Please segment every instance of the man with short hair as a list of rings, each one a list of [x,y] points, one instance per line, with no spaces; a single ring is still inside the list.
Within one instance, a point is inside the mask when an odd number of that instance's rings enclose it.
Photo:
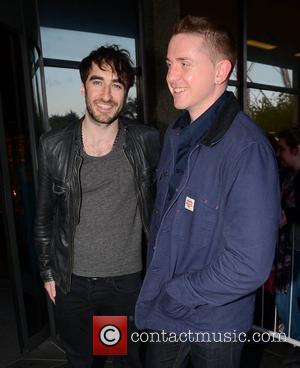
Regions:
[[[174,100],[175,108],[186,111],[167,129],[157,174],[157,194],[151,226],[148,253],[148,268],[136,307],[136,324],[140,328],[172,333],[185,338],[174,343],[174,334],[170,334],[172,342],[149,343],[147,365],[152,368],[185,367],[190,356],[194,367],[209,368],[234,368],[239,366],[244,333],[251,329],[256,291],[268,276],[272,264],[280,216],[277,166],[273,151],[262,131],[241,111],[233,94],[225,90],[235,62],[235,47],[229,32],[223,27],[205,18],[187,16],[177,24],[168,46],[167,59],[167,83]],[[243,338],[239,343],[234,341],[240,332]]]
[[[70,366],[78,368],[92,367],[92,315],[128,315],[129,332],[134,329],[133,313],[141,282],[142,260],[142,229],[148,236],[148,224],[152,206],[152,178],[159,154],[159,135],[157,130],[143,124],[134,122],[120,116],[125,103],[128,92],[134,81],[134,71],[127,51],[120,49],[116,46],[99,47],[80,62],[81,91],[85,98],[86,111],[82,120],[57,131],[50,131],[41,137],[39,155],[39,191],[35,227],[35,240],[39,256],[41,276],[49,296],[55,305],[58,329]],[[141,367],[138,344],[131,344],[129,339],[129,356],[114,357],[114,367]]]

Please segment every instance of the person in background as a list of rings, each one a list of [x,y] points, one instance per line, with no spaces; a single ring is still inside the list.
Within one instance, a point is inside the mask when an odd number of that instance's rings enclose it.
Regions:
[[[282,323],[279,328],[292,338],[300,340],[300,239],[300,129],[297,127],[282,131],[278,136],[278,157],[280,161],[282,169],[284,169],[282,183],[282,218],[278,246],[276,269],[276,302],[279,318]],[[289,317],[291,317],[291,324],[289,328]],[[293,291],[291,296],[291,287],[292,285]]]
[[[152,219],[148,253],[148,267],[136,307],[136,323],[138,328],[176,334],[178,341],[163,341],[149,344],[147,363],[152,368],[185,367],[189,356],[194,367],[214,368],[219,367],[237,368],[239,364],[244,340],[235,339],[235,333],[244,335],[252,326],[256,291],[268,277],[273,261],[280,217],[280,198],[277,162],[271,146],[263,132],[242,112],[234,95],[225,90],[236,59],[235,44],[230,34],[225,28],[206,18],[187,16],[176,25],[168,47],[166,61],[168,70],[166,80],[177,109],[184,110],[180,117],[168,128],[157,172],[157,195]]]
[[[128,315],[129,332],[135,329],[133,316],[135,304],[141,285],[142,259],[142,230],[147,236],[149,231],[149,219],[152,208],[152,192],[153,174],[159,155],[159,135],[157,130],[146,125],[124,118],[120,115],[125,104],[128,92],[134,81],[134,72],[128,52],[113,45],[94,50],[80,62],[81,91],[86,103],[86,112],[81,121],[69,125],[63,129],[48,132],[41,137],[39,151],[39,190],[35,224],[35,243],[39,255],[40,273],[49,297],[55,305],[58,329],[70,366],[76,368],[87,368],[92,366],[92,315]],[[113,367],[142,367],[139,346],[129,342],[129,356],[114,356]],[[96,368],[102,366],[97,361]]]

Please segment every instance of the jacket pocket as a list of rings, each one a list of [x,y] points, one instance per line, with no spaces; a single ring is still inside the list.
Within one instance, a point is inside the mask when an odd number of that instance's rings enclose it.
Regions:
[[[172,318],[175,319],[185,320],[192,312],[192,310],[186,306],[180,303],[169,295],[164,287],[159,295],[157,303],[158,307],[163,313]]]
[[[70,190],[69,186],[62,182],[54,181],[52,185],[53,199],[55,201],[56,213],[56,228],[53,232],[59,234],[59,238],[62,243],[65,239],[69,222],[71,217],[69,212],[70,204]]]
[[[56,182],[53,182],[52,186],[52,190],[54,194],[58,195],[62,195],[66,193],[68,191],[68,187],[64,183],[55,181]]]
[[[217,222],[219,210],[218,205],[215,205],[207,199],[201,198],[198,200],[198,204],[195,208],[195,217],[192,224],[190,234],[190,241],[191,245],[196,245],[201,248],[209,245],[213,237],[215,230]]]
[[[178,202],[175,210],[175,220],[172,226],[172,231],[175,242],[179,240],[185,243],[184,252],[187,253],[187,247],[192,247],[195,245],[199,248],[206,247],[212,239],[218,221],[219,209],[218,205],[205,198],[196,196],[191,193],[185,193]]]

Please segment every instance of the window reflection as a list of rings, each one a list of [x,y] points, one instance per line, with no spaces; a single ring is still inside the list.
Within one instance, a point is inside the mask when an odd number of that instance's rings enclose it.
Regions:
[[[281,68],[276,66],[270,65],[255,62],[247,61],[247,82],[253,82],[263,84],[276,86],[289,88],[293,88],[293,72],[291,69]]]
[[[31,53],[32,61],[32,81],[33,97],[34,109],[37,127],[36,132],[38,136],[44,131],[44,112],[42,94],[40,66],[39,65],[39,56],[36,49],[34,47]]]

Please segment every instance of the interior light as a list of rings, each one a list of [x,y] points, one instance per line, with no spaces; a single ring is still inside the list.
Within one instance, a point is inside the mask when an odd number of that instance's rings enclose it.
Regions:
[[[277,48],[277,47],[278,46],[267,43],[259,41],[253,40],[247,40],[247,45],[250,46],[251,46],[264,49],[269,50]]]

